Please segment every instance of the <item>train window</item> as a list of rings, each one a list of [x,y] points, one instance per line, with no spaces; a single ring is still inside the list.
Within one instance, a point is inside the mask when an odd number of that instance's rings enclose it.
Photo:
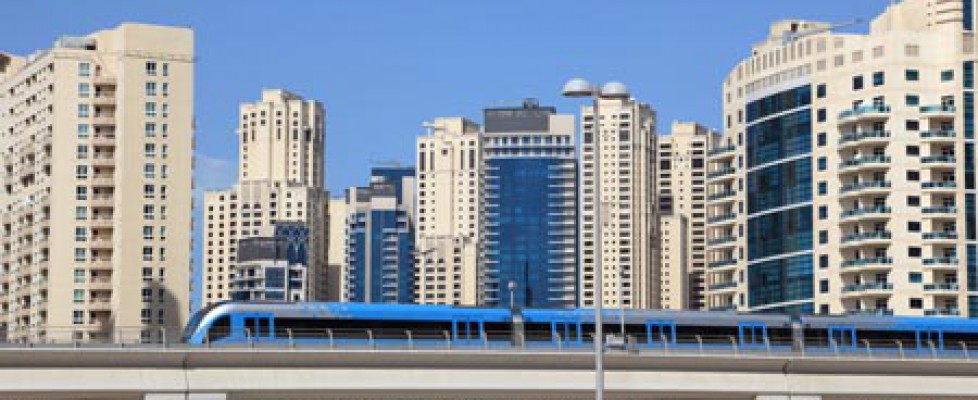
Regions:
[[[766,325],[763,323],[742,323],[738,325],[738,330],[739,340],[742,346],[763,345],[768,344],[767,329]]]
[[[855,327],[849,326],[830,326],[828,329],[828,335],[830,339],[830,346],[843,349],[850,349],[857,346],[857,336]]]
[[[676,324],[672,321],[649,321],[647,324],[648,345],[676,344]]]

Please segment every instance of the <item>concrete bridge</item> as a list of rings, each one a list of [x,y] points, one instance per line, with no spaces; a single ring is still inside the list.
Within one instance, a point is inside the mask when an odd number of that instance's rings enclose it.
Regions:
[[[587,351],[450,349],[396,350],[310,348],[260,348],[120,347],[74,348],[0,348],[0,398],[33,399],[245,400],[257,399],[593,399],[593,353]],[[743,399],[747,400],[924,399],[955,399],[978,398],[978,362],[963,357],[955,359],[831,355],[809,356],[757,353],[707,353],[644,350],[640,352],[607,352],[606,357],[606,399]]]

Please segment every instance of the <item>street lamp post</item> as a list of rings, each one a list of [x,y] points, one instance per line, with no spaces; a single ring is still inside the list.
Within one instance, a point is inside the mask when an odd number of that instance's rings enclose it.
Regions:
[[[600,115],[599,111],[600,89],[587,81],[579,78],[569,80],[564,86],[562,94],[566,97],[585,98],[589,97],[593,100],[594,129],[593,143],[595,155],[594,166],[595,176],[595,194],[597,202],[597,222],[595,226],[595,284],[594,317],[595,327],[594,340],[595,362],[595,400],[603,400],[604,384],[603,351],[603,328],[602,315],[603,301],[602,270],[603,214],[604,210],[601,189],[601,147],[598,142],[600,141]]]

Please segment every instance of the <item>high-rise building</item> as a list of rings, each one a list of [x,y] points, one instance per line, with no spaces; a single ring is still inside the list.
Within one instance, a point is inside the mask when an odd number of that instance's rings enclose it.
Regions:
[[[718,135],[700,124],[675,121],[672,125],[671,134],[658,137],[658,169],[657,174],[658,202],[660,217],[660,254],[661,260],[660,307],[667,309],[702,309],[705,289],[703,276],[706,268],[706,209],[707,151]]]
[[[82,37],[62,37],[52,47],[24,57],[0,53],[0,158],[3,164],[0,211],[0,330],[5,330],[11,340],[159,340],[162,329],[175,333],[188,321],[190,288],[194,73],[194,38],[191,29],[128,23]]]
[[[519,107],[486,108],[483,133],[484,203],[485,223],[482,230],[485,252],[480,281],[480,304],[491,306],[507,306],[512,299],[513,306],[539,308],[572,307],[577,306],[577,157],[573,115],[556,113],[555,107],[540,107],[536,100],[528,99]]]
[[[281,301],[298,302],[306,300],[308,263],[308,230],[303,223],[296,222],[277,222],[270,226],[262,228],[264,234],[243,239],[238,242],[236,275],[232,282],[232,299],[239,301]]]
[[[325,112],[322,104],[285,91],[277,90],[263,90],[260,102],[241,104],[238,127],[239,145],[239,181],[233,188],[217,191],[208,191],[205,195],[203,233],[203,305],[230,299],[232,284],[239,274],[237,255],[239,242],[243,239],[260,235],[263,227],[271,226],[278,222],[301,222],[308,228],[308,241],[307,299],[318,300],[325,298],[326,284],[326,217],[328,197],[324,189],[324,128]]]
[[[581,249],[580,298],[582,307],[594,307],[595,289],[603,290],[603,305],[626,308],[657,308],[659,304],[658,252],[655,161],[656,148],[655,112],[649,105],[641,103],[632,98],[626,87],[619,83],[610,83],[603,87],[599,103],[599,114],[596,118],[592,105],[584,107],[582,112],[581,185]],[[603,273],[603,288],[595,288],[595,273]],[[596,223],[602,223],[602,238],[596,238]],[[602,257],[602,271],[596,271],[596,257]],[[600,160],[596,159],[595,143],[600,144]],[[601,180],[601,193],[596,192],[596,178]],[[595,243],[601,239],[601,254],[597,254]],[[601,177],[595,175],[596,163],[600,163]]]
[[[711,180],[710,260],[707,306],[760,312],[857,313],[913,315],[978,315],[978,297],[968,294],[978,289],[975,224],[974,79],[974,1],[907,0],[892,4],[870,24],[869,34],[834,34],[825,23],[791,20],[774,23],[766,40],[752,48],[751,56],[734,67],[723,85],[724,120],[728,137],[710,160],[717,178]],[[717,176],[731,166],[734,172]]]
[[[415,301],[414,234],[414,202],[415,172],[413,167],[380,167],[373,169],[370,186],[350,188],[347,192],[346,237],[345,241],[346,255],[344,262],[342,297],[343,301],[371,303],[411,303]]]
[[[482,253],[481,232],[483,213],[481,200],[483,187],[481,138],[479,125],[462,118],[438,118],[427,124],[428,134],[417,139],[417,221],[416,254],[417,272],[415,292],[417,303],[426,304],[476,305],[478,301],[478,277]]]
[[[349,213],[345,195],[341,197],[333,197],[328,200],[328,227],[327,240],[328,244],[326,278],[325,300],[331,302],[338,302],[342,300],[342,290],[344,279],[343,275],[346,263],[347,217]]]

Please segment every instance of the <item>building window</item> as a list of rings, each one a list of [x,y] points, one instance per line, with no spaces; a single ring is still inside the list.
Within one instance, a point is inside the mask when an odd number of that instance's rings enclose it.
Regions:
[[[85,186],[77,186],[76,189],[76,200],[87,200],[87,187]]]
[[[169,89],[168,83],[161,83],[160,90],[161,88],[161,95],[165,97],[168,96],[169,92],[168,87]]]
[[[168,117],[168,105],[167,103],[163,103],[162,105],[161,103],[161,116],[165,118],[166,117]]]
[[[907,205],[913,207],[919,207],[921,203],[920,198],[919,196],[908,196],[907,199]]]
[[[152,261],[153,259],[153,248],[149,246],[144,246],[142,250],[143,258],[144,261]]]
[[[821,132],[817,134],[817,144],[820,148],[827,145],[827,136],[825,132]]]
[[[906,95],[906,105],[909,106],[917,106],[920,104],[920,100],[918,95]]]
[[[819,289],[820,293],[828,293],[829,291],[829,281],[826,279],[821,279],[819,283]]]
[[[168,63],[165,63],[165,62],[161,64],[161,75],[165,77],[168,76],[169,76],[169,72]]]
[[[909,221],[908,224],[908,231],[911,232],[921,232],[921,222],[917,221]]]
[[[85,283],[86,281],[86,275],[85,270],[80,268],[76,268],[75,270],[74,268],[74,283]]]
[[[954,71],[952,70],[943,70],[945,71],[941,71],[941,81],[943,82],[952,81],[954,78]]]
[[[827,113],[826,109],[822,108],[817,110],[817,122],[825,122],[827,118]]]
[[[156,96],[156,83],[154,82],[146,82],[145,85],[145,95],[148,96]]]
[[[77,304],[81,304],[84,303],[84,294],[85,294],[83,289],[74,289],[73,292],[73,303]]]
[[[77,165],[76,168],[76,179],[87,179],[88,175],[88,165]]]
[[[78,87],[78,91],[79,97],[81,97],[86,98],[90,96],[90,84],[88,83],[79,83]]]
[[[79,104],[78,107],[78,117],[81,118],[88,118],[90,115],[90,108],[88,104]]]
[[[908,81],[918,81],[919,79],[919,71],[915,69],[907,69],[905,72],[905,79]]]
[[[826,195],[827,193],[827,182],[823,181],[819,181],[818,184],[818,194],[821,195]]]
[[[816,98],[824,98],[826,97],[827,89],[825,84],[818,84],[816,88]]]
[[[91,75],[91,64],[87,62],[82,62],[78,63],[78,76],[81,77],[90,77]]]
[[[876,72],[874,72],[872,76],[873,80],[873,84],[875,88],[876,87],[884,85],[885,81],[885,79],[884,72],[880,71]]]
[[[144,126],[145,130],[145,136],[148,137],[154,137],[156,134],[156,124],[151,122],[147,122]]]
[[[151,76],[155,76],[157,72],[157,63],[154,61],[147,61],[145,64],[145,70],[147,75]]]
[[[818,211],[819,218],[820,220],[824,220],[828,218],[828,211],[827,206],[822,205],[824,206],[819,206]]]
[[[75,241],[82,242],[87,241],[87,229],[83,227],[76,227],[75,230]]]
[[[75,248],[74,251],[74,260],[79,262],[83,262],[87,260],[86,259],[87,252],[85,248]]]
[[[818,235],[819,239],[819,244],[827,244],[828,242],[828,232],[825,230],[821,230]]]
[[[829,266],[829,256],[827,255],[820,255],[819,258],[819,268],[822,269],[827,269]]]
[[[153,164],[145,164],[144,167],[144,178],[148,179],[152,179],[155,178],[155,165]]]
[[[920,247],[909,247],[908,249],[908,253],[909,257],[918,258],[922,257],[922,251]]]
[[[906,130],[911,131],[918,131],[919,129],[919,121],[913,120],[908,120],[905,122]]]
[[[144,226],[143,229],[143,236],[144,240],[149,240],[153,239],[153,227],[151,226]]]
[[[825,171],[827,168],[827,158],[823,156],[824,157],[819,157],[817,161],[819,171]]]
[[[79,206],[77,207],[76,208],[76,220],[86,220],[87,218],[87,207],[83,206]]]
[[[155,117],[156,115],[156,103],[152,102],[146,102],[145,105],[145,116],[150,117]]]
[[[923,300],[920,298],[910,298],[909,301],[909,307],[912,309],[922,309],[923,307]]]
[[[910,170],[908,171],[907,172],[907,180],[910,181],[919,181],[920,179],[920,175],[919,171],[914,170]]]
[[[72,323],[76,325],[79,325],[84,324],[84,312],[80,310],[73,310],[72,315]]]
[[[919,146],[913,145],[910,145],[906,146],[906,154],[909,156],[919,156],[920,152]]]
[[[78,124],[77,127],[77,134],[79,138],[87,138],[89,135],[90,130],[90,126],[87,124]]]
[[[147,324],[151,323],[152,318],[152,314],[150,309],[145,308],[141,310],[141,322],[145,324]]]
[[[910,272],[908,278],[910,283],[922,283],[923,281],[923,277],[921,273],[919,272]]]
[[[852,79],[852,86],[853,90],[860,90],[864,88],[863,76],[859,75],[860,76],[854,76]]]

